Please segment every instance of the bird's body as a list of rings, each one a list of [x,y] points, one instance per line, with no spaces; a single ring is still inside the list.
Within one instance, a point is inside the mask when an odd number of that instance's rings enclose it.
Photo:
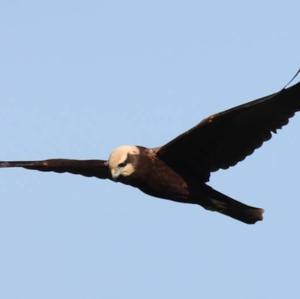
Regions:
[[[132,162],[135,166],[135,171],[130,176],[120,176],[119,181],[121,182],[138,188],[145,193],[157,197],[179,201],[187,201],[188,195],[188,179],[182,176],[169,166],[162,160],[158,158],[155,150],[146,148],[139,146],[139,154],[131,157]],[[123,146],[119,148],[122,150]]]
[[[215,190],[200,180],[198,176],[183,168],[179,171],[175,169],[162,160],[158,155],[160,148],[152,149],[139,146],[132,146],[126,145],[118,148],[113,151],[114,157],[120,157],[114,164],[115,168],[111,168],[112,173],[119,173],[119,176],[113,179],[122,183],[130,185],[139,189],[145,193],[152,196],[166,199],[183,203],[198,204],[207,209],[212,211],[216,211],[220,212],[247,223],[252,223],[262,219],[263,210],[245,205]],[[113,170],[124,163],[125,161],[129,162],[126,165],[123,173],[127,174],[126,167],[135,170],[128,175],[121,175],[123,170],[119,171]]]
[[[262,219],[263,210],[243,204],[215,190],[207,185],[211,173],[220,169],[226,169],[236,164],[258,148],[283,126],[287,124],[289,120],[300,108],[300,83],[271,95],[239,106],[211,116],[205,119],[196,126],[163,146],[155,148],[128,145],[119,147],[113,150],[108,160],[79,160],[57,159],[38,161],[18,161],[0,162],[0,167],[21,167],[43,171],[66,172],[104,179],[108,179],[135,187],[152,196],[180,202],[198,204],[211,211],[216,211],[246,223],[252,224]]]

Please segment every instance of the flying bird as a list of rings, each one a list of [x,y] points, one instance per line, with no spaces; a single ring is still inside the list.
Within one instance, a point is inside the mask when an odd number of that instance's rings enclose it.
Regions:
[[[207,184],[211,173],[221,169],[226,169],[235,165],[250,155],[275,133],[284,126],[295,113],[300,110],[300,82],[295,85],[270,95],[210,116],[202,121],[194,127],[162,146],[154,148],[149,148],[129,145],[121,146],[113,150],[107,160],[87,160],[53,159],[38,161],[0,161],[0,168],[11,167],[22,167],[27,169],[43,171],[64,172],[102,179],[107,179],[135,187],[152,196],[184,203],[198,204],[208,210],[218,212],[248,224],[253,224],[263,219],[263,209],[246,205],[214,189]]]

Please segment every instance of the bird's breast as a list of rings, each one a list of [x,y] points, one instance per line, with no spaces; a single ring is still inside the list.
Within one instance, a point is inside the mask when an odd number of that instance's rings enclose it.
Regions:
[[[123,183],[131,185],[138,188],[144,192],[150,195],[163,198],[172,199],[182,199],[188,197],[188,187],[187,183],[183,177],[175,171],[162,161],[156,158],[145,157],[141,157],[138,164],[136,165],[136,169],[133,175],[125,179],[126,181],[123,180]]]

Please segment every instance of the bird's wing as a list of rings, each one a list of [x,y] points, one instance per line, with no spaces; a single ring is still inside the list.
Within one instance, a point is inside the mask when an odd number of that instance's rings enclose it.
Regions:
[[[196,126],[176,138],[165,145],[157,149],[157,153],[158,157],[179,171],[196,175],[197,177],[207,181],[211,172],[220,169],[226,169],[242,160],[265,142],[271,138],[272,133],[286,125],[295,112],[300,110],[300,83],[289,88],[284,89],[279,92],[247,103],[211,116],[205,119]]]
[[[103,179],[110,179],[111,177],[107,161],[99,160],[82,160],[60,159],[48,159],[50,160],[34,161],[0,161],[0,168],[13,167],[22,167],[28,169],[43,171],[50,171],[59,173],[63,173],[67,172],[69,173],[81,175],[89,177],[95,177]]]

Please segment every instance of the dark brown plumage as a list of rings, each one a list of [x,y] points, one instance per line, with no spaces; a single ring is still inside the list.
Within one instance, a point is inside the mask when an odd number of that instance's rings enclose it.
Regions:
[[[180,202],[198,204],[209,210],[216,211],[246,223],[252,224],[262,219],[263,210],[245,205],[215,190],[206,184],[212,172],[233,166],[244,159],[265,142],[271,138],[273,133],[287,124],[289,120],[300,108],[300,83],[271,95],[236,107],[211,116],[205,119],[193,128],[177,137],[162,147],[150,149],[139,146],[122,146],[112,152],[108,161],[98,160],[80,160],[54,159],[42,161],[22,161],[0,162],[0,167],[20,167],[42,171],[67,172],[86,176],[118,181],[136,187],[150,195]]]
[[[89,177],[96,177],[102,179],[108,178],[110,175],[107,161],[99,160],[83,160],[61,159],[47,159],[49,160],[37,161],[18,161],[4,162],[0,162],[0,167],[22,167],[26,169],[30,169],[42,171],[47,172],[65,173],[66,172],[74,174],[77,174]]]

